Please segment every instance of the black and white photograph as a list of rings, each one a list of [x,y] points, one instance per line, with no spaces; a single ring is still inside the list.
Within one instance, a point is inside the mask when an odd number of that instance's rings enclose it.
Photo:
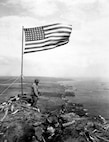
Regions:
[[[109,0],[0,0],[0,142],[109,142],[109,38]]]

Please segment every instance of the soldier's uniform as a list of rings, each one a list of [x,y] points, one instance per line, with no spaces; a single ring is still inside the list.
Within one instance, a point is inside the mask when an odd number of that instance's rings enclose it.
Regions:
[[[31,94],[32,100],[32,106],[36,107],[38,98],[39,96],[38,85],[39,81],[37,80],[35,80],[32,86],[32,90]]]

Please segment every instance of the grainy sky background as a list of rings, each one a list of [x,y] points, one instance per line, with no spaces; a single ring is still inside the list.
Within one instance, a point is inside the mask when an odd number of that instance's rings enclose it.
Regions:
[[[45,25],[55,23],[65,23],[72,24],[72,32],[69,43],[65,45],[52,50],[45,51],[41,52],[26,54],[24,56],[24,75],[48,76],[61,77],[109,77],[109,0],[0,0],[0,75],[20,75],[21,51],[22,43],[21,38],[22,40],[22,26],[27,27],[31,27]]]

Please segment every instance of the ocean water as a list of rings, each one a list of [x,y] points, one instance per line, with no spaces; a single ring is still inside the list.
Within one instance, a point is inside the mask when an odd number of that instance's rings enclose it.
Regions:
[[[60,83],[68,88],[69,88],[75,91],[75,97],[68,97],[68,98],[71,102],[78,103],[82,103],[84,106],[84,108],[88,109],[89,113],[93,115],[99,115],[99,114],[106,118],[107,119],[109,119],[109,82],[104,80],[94,79],[76,79],[72,81],[70,81],[60,82]]]

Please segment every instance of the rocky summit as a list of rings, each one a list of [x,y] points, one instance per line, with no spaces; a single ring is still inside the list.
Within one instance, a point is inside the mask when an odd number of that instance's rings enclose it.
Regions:
[[[33,107],[31,101],[32,103],[32,98],[27,94],[20,95],[20,94],[9,98],[8,100],[0,104],[0,142],[109,142],[109,123],[105,118],[100,115],[93,116],[89,114],[88,110],[84,108],[83,104],[69,102],[64,95],[60,94],[59,98],[58,96],[54,98],[50,97],[50,92],[48,98],[43,95],[41,92],[37,102],[37,105]]]

